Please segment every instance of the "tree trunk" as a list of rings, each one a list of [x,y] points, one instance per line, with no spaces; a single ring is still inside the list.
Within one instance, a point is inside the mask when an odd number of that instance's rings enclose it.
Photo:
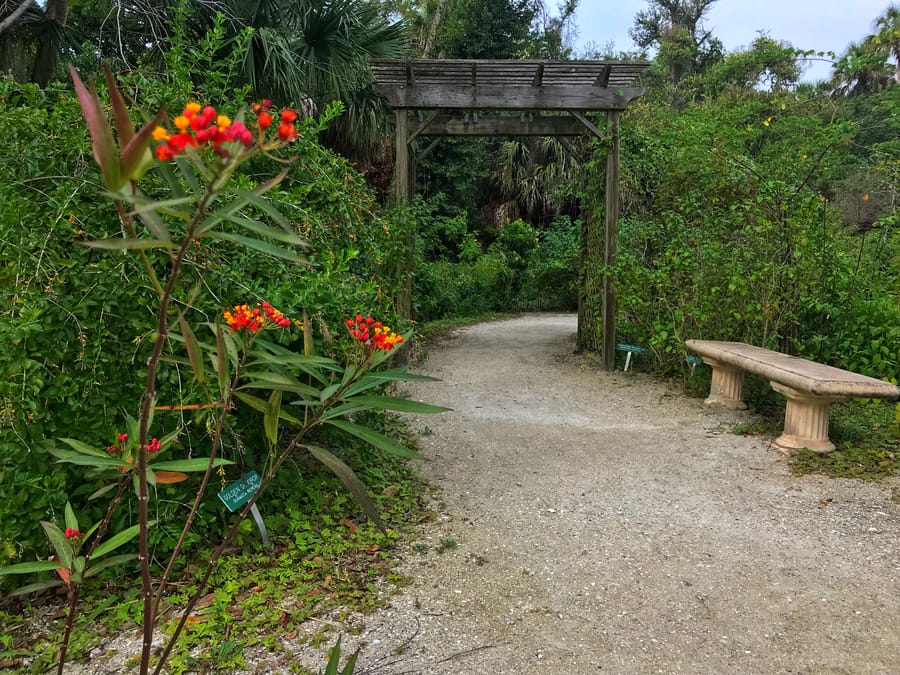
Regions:
[[[32,72],[32,81],[42,88],[46,87],[52,77],[57,65],[59,56],[59,45],[53,30],[45,30],[39,40],[34,66]],[[48,0],[45,15],[47,22],[63,27],[66,25],[69,9],[68,0]]]

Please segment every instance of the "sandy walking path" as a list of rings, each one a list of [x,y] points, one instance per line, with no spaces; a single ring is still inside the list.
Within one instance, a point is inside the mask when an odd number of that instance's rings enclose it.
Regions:
[[[747,415],[714,408],[643,375],[601,373],[591,361],[573,355],[574,315],[531,315],[467,328],[431,354],[421,369],[443,381],[410,387],[413,398],[451,406],[455,412],[414,419],[426,458],[419,468],[437,489],[440,516],[406,552],[401,568],[415,581],[391,601],[391,607],[365,619],[364,648],[357,672],[370,673],[900,673],[900,507],[898,482],[876,484],[790,475],[784,459],[762,438],[743,437],[730,432]]]

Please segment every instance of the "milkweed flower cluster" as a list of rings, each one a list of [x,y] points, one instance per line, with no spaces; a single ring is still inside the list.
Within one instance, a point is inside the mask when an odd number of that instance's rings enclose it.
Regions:
[[[349,318],[345,322],[351,336],[368,349],[378,349],[384,351],[392,351],[396,345],[403,343],[403,335],[396,334],[388,327],[368,316],[364,317],[359,313],[353,318]]]
[[[73,528],[67,527],[65,530],[64,534],[67,539],[81,539],[83,535],[79,530]]]
[[[281,141],[288,142],[294,140],[298,134],[295,125],[299,115],[293,109],[284,109],[280,115],[280,122],[277,128],[277,133],[278,137]],[[253,104],[251,108],[256,115],[259,128],[263,131],[267,130],[273,123],[273,118],[270,111],[271,105],[271,100],[265,99],[260,103]]]
[[[232,153],[228,144],[239,144],[247,149],[253,145],[256,137],[242,121],[230,119],[227,115],[218,114],[213,106],[202,106],[196,102],[192,101],[187,103],[181,115],[174,118],[173,123],[178,132],[170,133],[164,126],[157,126],[153,132],[153,139],[159,142],[155,151],[157,158],[163,161],[173,160],[188,147],[210,146],[217,155],[228,158]],[[298,137],[293,123],[297,120],[297,112],[286,108],[281,114],[282,122],[278,129],[278,138],[285,143]],[[253,109],[257,116],[258,133],[260,138],[272,123],[272,115],[268,112],[272,102],[266,100],[259,104],[254,104]]]
[[[224,311],[223,318],[233,333],[244,330],[254,333],[268,326],[285,328],[291,326],[291,321],[280,311],[267,302],[264,302],[252,309],[249,305],[235,305],[232,309]]]
[[[128,433],[119,433],[117,436],[117,441],[105,448],[106,452],[114,455],[122,452],[128,440]],[[151,453],[159,452],[162,448],[161,442],[157,438],[153,437],[147,444],[146,449]]]

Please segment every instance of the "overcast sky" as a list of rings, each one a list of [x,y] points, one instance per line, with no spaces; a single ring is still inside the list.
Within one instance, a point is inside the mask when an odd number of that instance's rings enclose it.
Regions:
[[[890,0],[717,0],[710,8],[706,25],[729,51],[750,45],[760,30],[765,31],[773,39],[790,42],[795,48],[842,53],[848,45],[871,33],[874,20],[891,4]],[[645,0],[581,0],[576,19],[578,29],[577,46],[593,42],[602,47],[608,41],[613,40],[616,50],[630,50],[635,48],[628,32],[632,25],[635,14],[649,5]],[[826,79],[830,73],[829,64],[816,64],[804,76],[804,80]]]

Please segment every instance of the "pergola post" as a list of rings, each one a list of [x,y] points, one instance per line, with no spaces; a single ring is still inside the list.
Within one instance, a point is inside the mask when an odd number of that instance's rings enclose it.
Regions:
[[[409,144],[408,111],[404,109],[395,109],[395,146],[394,191],[397,206],[407,206],[411,203],[414,192],[414,166]],[[415,231],[411,229],[406,234],[405,259],[400,263],[401,267],[400,271],[405,277],[396,299],[398,317],[402,322],[411,319],[412,288],[415,263]]]
[[[604,371],[612,372],[615,368],[617,295],[612,269],[616,262],[618,230],[619,202],[619,124],[620,112],[608,110],[607,115],[610,144],[606,159],[605,184],[604,247],[604,265],[602,289],[602,362]]]
[[[396,128],[394,190],[397,205],[410,204],[415,190],[415,155],[411,144],[419,135],[435,137],[418,155],[424,158],[441,136],[553,136],[571,150],[570,139],[588,133],[596,137],[612,136],[607,157],[605,219],[602,233],[595,214],[586,214],[582,246],[577,347],[602,352],[604,370],[613,370],[615,359],[615,323],[616,299],[611,268],[615,264],[618,211],[618,130],[620,113],[645,90],[634,85],[650,64],[640,61],[420,60],[406,61],[390,60],[373,63],[374,90],[388,101],[395,112]],[[397,297],[398,313],[403,320],[411,317],[414,232],[409,232],[407,242],[409,254],[403,273],[410,275]],[[606,111],[609,130],[604,134],[586,113]],[[414,130],[410,124],[410,113],[418,114]],[[484,112],[515,113],[492,117]],[[602,333],[596,329],[602,320]]]

